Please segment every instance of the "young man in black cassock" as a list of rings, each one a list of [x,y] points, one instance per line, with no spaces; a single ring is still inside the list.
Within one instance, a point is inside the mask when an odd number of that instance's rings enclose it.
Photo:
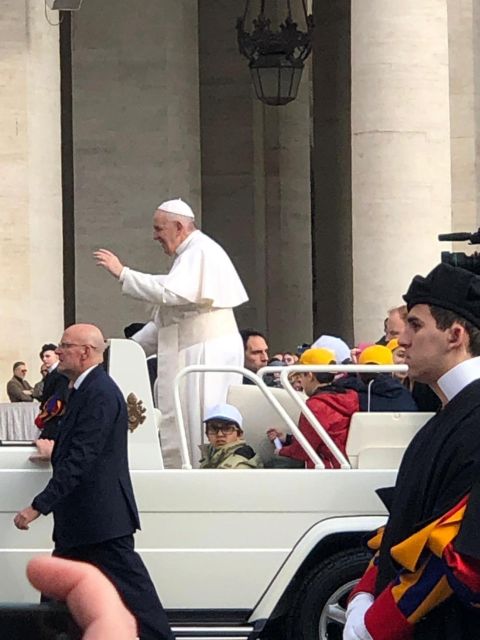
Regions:
[[[415,276],[404,298],[408,307],[407,325],[399,340],[406,350],[406,360],[412,377],[431,386],[442,401],[443,407],[419,432],[408,447],[400,467],[395,488],[378,491],[390,512],[387,524],[368,544],[377,552],[350,598],[343,640],[404,640],[413,639],[434,640],[480,640],[480,356],[480,277],[465,270],[440,264],[427,277]]]

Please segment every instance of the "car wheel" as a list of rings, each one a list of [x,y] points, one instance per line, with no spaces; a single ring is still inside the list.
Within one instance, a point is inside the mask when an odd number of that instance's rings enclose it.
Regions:
[[[314,568],[306,577],[300,587],[286,622],[286,640],[341,640],[345,618],[346,605],[349,593],[362,575],[371,557],[367,549],[357,548],[335,554]]]

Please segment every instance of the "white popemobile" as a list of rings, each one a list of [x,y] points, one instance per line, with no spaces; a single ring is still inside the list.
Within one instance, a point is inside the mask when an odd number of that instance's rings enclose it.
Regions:
[[[124,393],[131,410],[130,466],[142,527],[136,536],[136,546],[147,565],[168,615],[177,638],[320,640],[341,638],[347,593],[366,567],[368,556],[364,546],[365,535],[385,522],[385,510],[374,490],[394,483],[400,458],[410,439],[431,414],[354,414],[347,443],[348,460],[344,458],[328,437],[324,438],[343,468],[328,471],[295,426],[304,401],[288,384],[288,373],[296,367],[281,369],[285,389],[268,389],[256,375],[238,368],[258,384],[230,387],[228,402],[237,406],[243,415],[247,441],[265,458],[273,452],[264,437],[266,428],[287,426],[298,438],[317,467],[311,470],[192,470],[177,390],[184,376],[203,367],[192,367],[180,373],[176,381],[177,416],[182,438],[183,469],[164,469],[143,349],[133,341],[110,340],[108,370]],[[52,518],[43,516],[25,533],[13,526],[14,514],[46,485],[50,472],[50,465],[29,460],[36,449],[30,444],[0,443],[0,602],[38,602],[38,596],[25,578],[25,565],[32,556],[51,551]],[[354,369],[373,370],[380,368],[363,366]],[[345,366],[330,367],[333,371],[345,370]],[[144,413],[135,400],[143,402]],[[320,371],[327,367],[308,367]]]

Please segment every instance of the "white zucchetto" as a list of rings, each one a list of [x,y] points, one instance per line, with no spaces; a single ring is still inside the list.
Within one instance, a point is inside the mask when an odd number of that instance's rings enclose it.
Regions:
[[[190,206],[180,198],[166,201],[161,204],[157,207],[157,210],[161,210],[169,213],[179,215],[193,219],[195,218],[194,214]]]

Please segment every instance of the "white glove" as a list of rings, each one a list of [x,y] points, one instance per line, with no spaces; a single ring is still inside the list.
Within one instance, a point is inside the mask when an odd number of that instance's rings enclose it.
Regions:
[[[346,612],[346,622],[343,633],[343,640],[373,640],[365,625],[364,619],[367,611],[373,603],[374,599],[373,595],[365,592],[360,592],[349,602]]]

